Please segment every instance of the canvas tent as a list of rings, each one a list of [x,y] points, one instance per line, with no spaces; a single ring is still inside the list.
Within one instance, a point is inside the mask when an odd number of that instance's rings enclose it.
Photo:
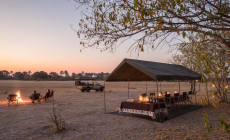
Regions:
[[[129,97],[129,82],[134,81],[156,81],[156,83],[159,81],[168,81],[195,80],[199,80],[201,79],[201,75],[183,66],[179,65],[154,62],[140,60],[128,59],[126,58],[120,63],[106,79],[105,82],[113,82],[124,81],[128,81],[128,99]],[[106,108],[105,89],[104,91],[104,104],[105,114],[106,112]],[[180,81],[179,83],[179,93],[180,91]],[[158,91],[158,83],[157,85],[157,93]],[[146,93],[147,91],[147,84],[146,86]]]
[[[201,79],[201,75],[183,66],[179,65],[162,63],[139,60],[129,59],[124,59],[114,70],[107,78],[106,81],[161,81],[180,80],[197,80]]]

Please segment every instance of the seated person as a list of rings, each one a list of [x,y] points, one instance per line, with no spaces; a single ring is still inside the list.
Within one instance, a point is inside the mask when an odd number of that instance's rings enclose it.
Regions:
[[[53,97],[54,93],[54,90],[52,88],[50,92],[50,97]]]
[[[36,95],[36,90],[33,91],[35,92],[31,94],[32,95],[28,97],[31,98],[32,98],[35,93]]]
[[[51,93],[49,88],[48,91],[47,91],[45,96],[45,100],[50,97]]]
[[[36,94],[36,90],[34,90],[34,93],[30,94],[32,95],[28,97],[33,100],[34,100]]]
[[[34,102],[34,100],[35,100],[39,100],[40,96],[40,93],[37,93],[35,89],[34,92],[35,93],[30,94],[32,95],[28,97],[32,100],[33,100],[32,102]]]
[[[48,90],[45,95],[45,97],[44,95],[41,99],[40,97],[40,100],[45,99],[46,100],[49,96],[50,98],[50,89],[48,89]]]

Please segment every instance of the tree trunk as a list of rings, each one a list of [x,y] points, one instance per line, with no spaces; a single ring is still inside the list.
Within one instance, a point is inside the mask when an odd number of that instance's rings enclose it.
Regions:
[[[206,90],[207,96],[208,105],[210,105],[209,98],[208,87],[207,82],[205,82],[206,86]]]

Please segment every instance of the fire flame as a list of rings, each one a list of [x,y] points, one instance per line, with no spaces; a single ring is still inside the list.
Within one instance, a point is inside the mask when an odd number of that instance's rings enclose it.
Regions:
[[[29,100],[25,99],[23,100],[21,96],[20,91],[17,91],[15,94],[17,95],[16,99],[18,100],[18,103],[25,104],[31,102],[31,100],[27,99]],[[4,101],[0,101],[0,105],[3,105],[8,103],[8,100]]]
[[[18,102],[24,102],[21,98],[20,91],[18,91],[17,93],[16,91]]]

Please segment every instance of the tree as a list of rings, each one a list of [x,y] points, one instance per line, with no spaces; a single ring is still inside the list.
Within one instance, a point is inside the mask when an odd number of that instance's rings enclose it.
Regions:
[[[10,74],[12,78],[14,72],[12,71],[10,71]]]
[[[57,74],[59,73],[54,72],[50,72],[49,75],[51,78],[51,80],[59,80],[60,78],[61,77]]]
[[[83,40],[80,44],[84,47],[96,47],[102,50],[113,49],[118,45],[130,38],[134,40],[133,44],[130,45],[131,48],[135,48],[139,51],[144,51],[144,46],[154,48],[163,43],[170,45],[174,44],[173,40],[185,38],[189,39],[189,34],[194,36],[199,35],[205,37],[202,40],[203,43],[211,42],[216,43],[226,48],[230,48],[230,4],[229,0],[152,0],[154,1],[146,0],[92,0],[75,0],[80,3],[87,3],[88,5],[87,9],[92,10],[89,12],[84,14],[79,24],[80,28],[77,32],[79,37]],[[202,42],[198,38],[197,42]]]
[[[68,77],[69,77],[69,74],[67,70],[65,70],[64,73],[65,76]]]
[[[64,75],[64,71],[62,69],[60,72],[60,76],[63,76]]]
[[[13,75],[13,77],[17,79],[18,80],[24,80],[24,76],[22,72],[15,72]]]
[[[29,76],[30,76],[32,72],[29,70],[28,72]]]
[[[9,79],[10,77],[10,73],[6,70],[2,70],[4,71],[0,71],[0,79]]]
[[[77,76],[76,73],[72,73],[71,77],[73,81]]]
[[[227,95],[228,83],[227,78],[230,73],[230,64],[227,60],[229,56],[224,52],[229,51],[223,47],[217,44],[205,43],[207,44],[199,43],[195,42],[196,39],[192,39],[195,41],[193,43],[187,44],[181,44],[178,49],[181,54],[178,54],[173,56],[173,60],[175,63],[183,65],[193,70],[202,74],[203,76],[203,81],[207,82],[207,80],[211,81],[214,84],[217,91],[214,93],[219,99],[223,101],[227,100]]]
[[[31,78],[30,74],[27,72],[25,71],[21,74],[23,74],[23,80],[30,80]]]
[[[48,76],[49,77],[47,73],[48,72],[41,71],[39,72],[35,72],[32,74],[32,78],[35,80],[48,80]]]

